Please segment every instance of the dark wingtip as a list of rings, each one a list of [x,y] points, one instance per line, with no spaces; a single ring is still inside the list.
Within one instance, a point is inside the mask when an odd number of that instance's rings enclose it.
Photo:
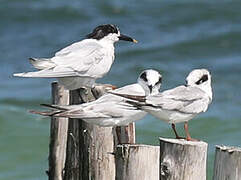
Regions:
[[[60,114],[65,111],[59,110],[45,111],[40,111],[30,110],[27,112],[34,114],[36,114],[44,116],[48,116],[53,117],[51,116],[56,117],[62,117],[58,115]]]
[[[141,110],[142,105],[141,102],[132,101],[128,100],[125,101],[125,102],[135,107],[140,110]]]
[[[41,111],[30,110],[27,112],[34,114],[36,114],[44,116],[51,116],[52,114],[52,113],[47,111],[45,112],[46,111],[41,112]]]
[[[145,102],[146,98],[146,96],[137,96],[135,95],[121,94],[113,92],[107,92],[112,94],[115,95],[129,99],[134,100],[141,102]]]
[[[56,109],[64,111],[68,110],[68,109],[61,107],[58,106],[58,105],[44,104],[39,104],[42,106],[54,109]]]
[[[36,59],[35,59],[31,57],[30,56],[29,61],[36,61]]]
[[[45,103],[39,105],[52,108],[55,108],[50,104],[43,104]]]

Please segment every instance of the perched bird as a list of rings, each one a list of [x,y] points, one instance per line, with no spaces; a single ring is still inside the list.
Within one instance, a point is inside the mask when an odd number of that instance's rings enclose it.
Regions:
[[[204,112],[208,109],[208,107],[212,100],[211,76],[208,70],[204,69],[196,69],[189,73],[186,79],[186,85],[179,86],[175,88],[168,90],[162,92],[157,94],[144,96],[137,96],[118,94],[115,92],[111,93],[119,96],[124,97],[130,99],[126,101],[126,102],[139,108],[164,121],[172,124],[172,127],[176,136],[179,140],[181,138],[177,133],[175,127],[176,123],[184,122],[184,127],[186,135],[186,140],[193,140],[190,135],[188,129],[188,121],[198,115],[199,113]]]
[[[87,35],[86,39],[75,43],[69,46],[64,48],[56,53],[54,57],[50,58],[30,58],[30,63],[36,68],[40,71],[21,73],[17,73],[13,76],[26,77],[57,78],[60,84],[61,84],[67,89],[72,90],[77,89],[83,87],[93,87],[96,79],[103,77],[107,73],[108,73],[114,60],[114,43],[120,40],[129,41],[137,43],[138,42],[134,39],[125,35],[121,34],[118,27],[114,25],[111,24],[101,25],[95,28],[92,33]]]
[[[102,96],[98,99],[92,102],[76,105],[63,106],[55,105],[44,105],[51,108],[54,110],[45,112],[31,111],[30,112],[46,116],[62,117],[83,119],[84,121],[101,126],[123,126],[127,125],[132,122],[136,121],[144,117],[147,113],[124,101],[125,98],[108,93]],[[138,83],[125,86],[117,89],[112,92],[133,95],[153,95],[158,94],[161,86],[162,78],[161,74],[154,70],[146,70],[142,72],[138,78]]]

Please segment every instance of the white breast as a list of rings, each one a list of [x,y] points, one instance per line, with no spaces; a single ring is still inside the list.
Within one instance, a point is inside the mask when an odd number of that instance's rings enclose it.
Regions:
[[[177,111],[172,111],[160,109],[146,106],[142,109],[159,119],[168,123],[175,123],[186,122],[195,117],[198,114],[192,114],[184,113]]]

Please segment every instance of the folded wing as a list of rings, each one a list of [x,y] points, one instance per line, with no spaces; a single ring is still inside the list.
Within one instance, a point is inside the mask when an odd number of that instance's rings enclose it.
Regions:
[[[200,89],[195,87],[191,87],[179,86],[179,87],[169,90],[165,91],[159,95],[151,96],[146,97],[146,105],[149,105],[172,111],[173,110],[185,113],[196,113],[205,112],[207,109],[210,102],[210,100],[206,93]]]
[[[73,44],[67,47],[56,53],[54,57],[50,59],[37,59],[31,58],[30,61],[36,69],[44,69],[39,71],[33,72],[20,73],[14,74],[14,76],[29,77],[47,77],[47,78],[51,77],[55,78],[56,77],[70,77],[74,76],[87,77],[91,77],[95,78],[95,74],[90,74],[89,71],[91,68],[95,68],[96,65],[105,57],[104,48],[95,41],[88,41],[84,40]]]

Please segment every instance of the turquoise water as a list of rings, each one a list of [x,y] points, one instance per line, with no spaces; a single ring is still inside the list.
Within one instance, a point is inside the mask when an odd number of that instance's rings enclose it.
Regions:
[[[121,86],[135,82],[138,74],[144,69],[155,68],[163,74],[163,89],[171,88],[184,83],[185,77],[193,68],[208,68],[212,74],[214,97],[213,102],[207,112],[190,121],[190,133],[195,138],[203,140],[209,143],[208,172],[209,179],[211,179],[215,145],[222,144],[236,146],[241,146],[241,100],[240,95],[241,81],[241,2],[236,1],[200,0],[186,0],[181,2],[177,0],[164,1],[159,0],[141,1],[134,0],[130,1],[112,0],[82,2],[75,0],[66,1],[56,0],[44,0],[40,1],[26,0],[19,1],[15,0],[0,0],[0,61],[1,65],[0,78],[0,178],[6,180],[39,180],[47,178],[45,171],[48,167],[49,120],[29,114],[26,110],[33,109],[38,109],[40,103],[50,103],[50,84],[52,80],[40,79],[27,79],[13,78],[11,73],[34,70],[28,62],[27,57],[50,57],[58,50],[75,41],[80,40],[96,26],[105,23],[117,24],[123,33],[130,35],[139,40],[138,44],[127,43],[123,42],[116,44],[116,58],[111,70],[108,75],[99,81],[110,83]],[[174,137],[170,126],[150,116],[147,117],[136,123],[137,135],[137,142],[141,143],[158,145],[158,136]],[[179,124],[177,130],[183,133],[183,124]]]

